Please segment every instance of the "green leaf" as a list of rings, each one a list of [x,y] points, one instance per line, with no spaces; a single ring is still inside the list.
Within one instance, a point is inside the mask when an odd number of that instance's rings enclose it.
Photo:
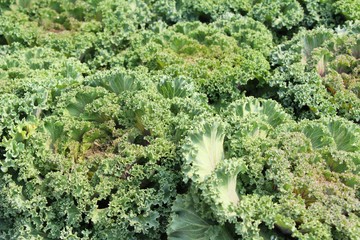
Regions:
[[[183,196],[178,196],[173,205],[172,210],[173,212],[172,217],[167,229],[168,239],[172,240],[229,240],[233,239],[224,227],[206,219],[205,219],[198,214],[191,199],[189,195]]]
[[[328,125],[328,127],[335,142],[338,150],[340,150],[350,152],[355,152],[360,150],[360,128],[352,123],[345,120],[339,119],[337,120],[332,120]]]
[[[169,98],[171,99],[175,97],[183,98],[193,93],[193,86],[187,83],[185,79],[181,77],[178,77],[174,79],[168,79],[166,78],[161,81],[158,85],[158,90],[165,98]]]
[[[311,140],[312,146],[314,148],[321,148],[327,146],[331,146],[334,142],[330,135],[330,133],[327,128],[323,124],[319,123],[306,121],[306,125],[302,128],[302,131],[305,135],[307,137]],[[305,123],[305,121],[302,122]]]
[[[187,167],[192,166],[186,171],[188,177],[193,180],[197,180],[202,182],[215,170],[216,166],[224,157],[223,146],[223,142],[225,134],[224,125],[219,122],[215,122],[211,123],[207,122],[208,123],[203,124],[199,130],[194,132],[190,134],[187,140],[187,144],[185,144],[183,148],[184,152],[184,156],[186,160]]]
[[[284,111],[280,104],[272,100],[259,99],[251,97],[248,97],[243,99],[235,101],[228,107],[227,114],[231,115],[235,115],[240,118],[245,120],[246,119],[252,119],[257,117],[270,125],[275,128],[277,126],[291,119],[289,115]]]
[[[126,91],[132,91],[139,90],[139,84],[134,74],[132,74],[123,70],[115,70],[111,71],[103,72],[98,73],[93,76],[89,77],[89,79],[88,80],[91,86],[99,86],[103,87],[108,90],[117,94],[119,94]]]

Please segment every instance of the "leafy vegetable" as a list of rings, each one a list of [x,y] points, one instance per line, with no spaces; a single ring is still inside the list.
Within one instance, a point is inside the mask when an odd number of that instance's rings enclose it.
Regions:
[[[279,87],[278,96],[285,106],[292,107],[299,116],[310,118],[317,117],[323,115],[340,115],[345,117],[350,120],[359,121],[359,98],[357,93],[358,77],[357,44],[358,32],[352,29],[356,29],[357,23],[354,23],[354,25],[350,24],[337,32],[323,28],[319,28],[314,30],[301,32],[291,40],[280,46],[273,56],[273,64],[278,66],[276,69],[270,85]]]
[[[194,207],[190,196],[179,196],[175,201],[172,209],[173,213],[172,220],[169,227],[167,231],[169,239],[221,239],[227,240],[232,238],[224,227],[217,225],[212,224],[211,221],[204,219],[199,215]]]
[[[225,239],[345,239],[358,239],[360,226],[360,83],[359,79],[360,35],[359,2],[352,0],[274,0],[128,0],[0,0],[0,239]]]

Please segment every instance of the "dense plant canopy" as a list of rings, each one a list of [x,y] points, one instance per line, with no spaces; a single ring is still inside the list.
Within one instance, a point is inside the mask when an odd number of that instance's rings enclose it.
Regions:
[[[359,239],[360,233],[360,2],[356,0],[218,0],[0,0],[0,239],[167,239],[171,240],[296,239]]]

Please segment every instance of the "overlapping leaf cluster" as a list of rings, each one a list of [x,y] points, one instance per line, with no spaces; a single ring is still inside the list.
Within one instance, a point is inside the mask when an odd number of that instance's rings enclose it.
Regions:
[[[282,44],[273,52],[272,63],[276,68],[270,81],[270,85],[279,87],[277,95],[281,102],[286,106],[292,107],[297,115],[301,117],[311,118],[318,117],[324,114],[335,115],[339,115],[356,122],[360,121],[359,82],[359,52],[360,48],[359,35],[360,23],[358,21],[333,30],[324,28],[318,28],[310,31],[306,30],[299,33],[290,40]]]
[[[360,5],[357,0],[330,1],[288,0],[284,1],[252,0],[191,0],[0,0],[0,239],[274,239],[358,239],[360,226],[360,98],[359,59]]]
[[[190,132],[183,149],[185,161],[183,167],[186,179],[192,180],[193,186],[187,197],[188,207],[178,199],[174,206],[174,214],[169,232],[171,236],[182,236],[178,239],[195,238],[191,233],[195,229],[204,233],[212,228],[218,229],[216,234],[223,235],[222,231],[228,232],[227,224],[232,224],[237,234],[245,239],[285,239],[289,236],[301,239],[356,239],[359,233],[359,161],[360,127],[342,118],[325,118],[314,121],[304,120],[297,123],[274,101],[246,98],[234,102],[222,113],[223,119],[213,119],[204,123],[199,123],[200,127]],[[181,212],[190,211],[191,204],[201,204],[211,207],[211,212],[194,211],[199,220],[190,218]],[[192,221],[195,226],[197,222],[208,221],[208,225],[202,224],[198,227],[181,225],[181,221]],[[210,219],[215,219],[223,225],[211,223]],[[234,235],[225,239],[236,239]]]

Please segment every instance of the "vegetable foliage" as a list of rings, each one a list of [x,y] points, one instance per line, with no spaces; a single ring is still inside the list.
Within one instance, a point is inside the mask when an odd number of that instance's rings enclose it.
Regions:
[[[274,0],[220,0],[128,0],[111,1],[107,0],[0,0],[0,239],[168,239],[172,240],[199,239],[357,239],[360,234],[360,96],[359,66],[360,50],[360,5],[358,0]]]

